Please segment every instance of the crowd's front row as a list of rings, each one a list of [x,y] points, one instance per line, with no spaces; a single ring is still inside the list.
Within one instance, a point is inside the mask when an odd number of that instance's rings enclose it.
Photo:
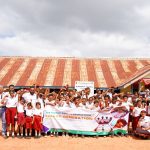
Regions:
[[[41,137],[42,127],[43,112],[45,108],[51,105],[55,107],[74,108],[80,107],[86,109],[98,111],[108,108],[112,107],[120,106],[124,106],[130,110],[130,115],[129,122],[132,122],[132,129],[133,133],[147,137],[150,136],[150,118],[147,114],[149,109],[150,97],[149,93],[142,97],[139,95],[128,96],[114,93],[108,90],[106,91],[98,91],[94,96],[90,97],[88,96],[89,92],[89,88],[86,89],[78,93],[76,90],[69,90],[68,88],[62,89],[57,93],[55,92],[49,93],[48,89],[43,92],[38,88],[32,87],[28,89],[20,89],[19,91],[15,92],[13,85],[10,85],[8,91],[4,91],[3,86],[0,86],[0,116],[2,119],[2,135],[7,139],[10,135],[14,138],[16,134],[18,137],[31,137],[34,133],[35,137]]]

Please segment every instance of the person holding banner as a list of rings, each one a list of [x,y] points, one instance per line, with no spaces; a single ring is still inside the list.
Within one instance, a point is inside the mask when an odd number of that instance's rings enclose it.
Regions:
[[[86,106],[87,109],[91,109],[94,105],[94,101],[93,97],[89,97],[91,98],[87,99]]]
[[[65,95],[65,100],[63,104],[63,108],[75,108],[75,105],[71,102],[71,98],[68,94],[66,97]]]
[[[99,103],[98,99],[97,101],[96,99],[94,102],[93,108],[92,106],[91,110],[98,111],[100,110]]]
[[[86,109],[86,98],[82,98],[80,103],[79,106],[80,108],[85,109]]]

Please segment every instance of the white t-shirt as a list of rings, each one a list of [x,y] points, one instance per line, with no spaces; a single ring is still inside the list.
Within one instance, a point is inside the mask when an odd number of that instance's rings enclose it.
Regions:
[[[94,106],[90,109],[92,110],[97,111],[101,110],[100,109],[99,105],[98,107]]]
[[[44,110],[35,108],[33,112],[33,115],[37,115],[43,117],[43,111]]]
[[[17,107],[18,99],[18,97],[13,97],[13,98],[9,96],[7,97],[6,98],[6,107],[8,108],[12,108],[13,106],[13,108]]]
[[[130,106],[132,106],[134,105],[128,102],[122,102],[121,106],[125,106],[128,110],[129,111],[130,110]]]
[[[86,103],[85,105],[81,103],[79,105],[80,108],[85,109],[86,109]]]
[[[116,103],[112,104],[114,103],[110,103],[109,106],[110,108],[114,108],[118,106],[118,104]]]
[[[19,103],[17,103],[17,112],[19,113],[23,113],[24,111],[24,105],[23,105]]]
[[[112,99],[112,94],[113,93],[109,92],[105,95],[107,95],[111,98],[109,99]]]
[[[26,116],[31,117],[33,116],[33,109],[30,109],[26,108]]]
[[[37,99],[37,95],[35,94],[31,95],[30,93],[25,93],[21,96],[25,99],[26,103],[27,103],[31,102],[33,107],[34,108],[35,108],[35,104]]]
[[[67,104],[64,100],[63,107],[64,108],[74,108],[75,107],[73,103],[69,102],[69,104]]]
[[[41,104],[41,109],[45,110],[44,109],[44,104],[43,99],[39,98],[35,100],[35,106],[37,101],[38,102]]]
[[[145,118],[140,118],[139,121],[140,126],[144,127],[145,128],[149,128],[150,126],[150,117],[148,116],[143,117]],[[150,132],[150,128],[148,131]]]
[[[92,103],[86,102],[86,107],[87,109],[91,109],[94,105],[93,101]]]
[[[135,107],[133,110],[132,114],[135,118],[136,117],[140,116],[140,114],[142,110],[147,110],[144,108]]]

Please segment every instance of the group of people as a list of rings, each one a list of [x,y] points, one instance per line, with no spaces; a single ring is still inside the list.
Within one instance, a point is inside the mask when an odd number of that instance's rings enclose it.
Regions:
[[[24,88],[17,90],[14,85],[10,85],[8,89],[4,89],[2,85],[0,85],[0,115],[2,122],[2,136],[6,138],[10,136],[15,137],[15,136],[20,137],[31,137],[34,133],[35,137],[41,137],[42,127],[42,123],[44,110],[48,108],[50,105],[59,108],[59,107],[68,108],[81,108],[98,111],[111,108],[118,106],[125,106],[130,112],[129,119],[129,123],[131,123],[133,133],[145,136],[150,136],[150,93],[149,88],[143,92],[137,92],[133,94],[127,93],[117,93],[111,88],[107,90],[96,90],[94,95],[90,96],[90,89],[88,87],[81,91],[78,91],[74,89],[69,89],[68,85],[58,91],[51,92],[49,88],[41,88],[35,85],[29,88]]]

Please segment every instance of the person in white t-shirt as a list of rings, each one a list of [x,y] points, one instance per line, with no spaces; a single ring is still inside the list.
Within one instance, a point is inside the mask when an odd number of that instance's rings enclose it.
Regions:
[[[65,101],[63,103],[63,108],[74,108],[75,107],[73,103],[71,101],[69,96],[65,96]]]
[[[31,103],[30,101],[27,105],[26,109],[25,113],[26,111],[25,124],[25,137],[27,137],[29,135],[30,138],[32,133],[32,129],[33,115],[33,108]],[[28,131],[29,129],[29,133],[28,135]]]
[[[89,109],[90,109],[94,106],[94,102],[93,97],[91,97],[87,100],[86,104],[86,108]]]
[[[23,136],[23,128],[25,121],[25,113],[24,115],[25,107],[25,102],[23,98],[21,99],[20,99],[17,105],[17,126],[18,124],[17,131],[17,136],[22,138]],[[21,133],[21,137],[20,135]]]
[[[93,108],[92,106],[91,110],[98,111],[100,110],[99,103],[98,99],[97,101],[96,99],[94,102]]]
[[[6,106],[3,102],[3,105],[1,102],[4,97],[5,97],[6,93],[5,93],[2,85],[0,85],[0,117],[2,121],[2,136],[4,136],[5,138],[6,134],[6,117],[5,119]]]
[[[34,88],[30,88],[30,91],[26,93],[25,92],[22,96],[24,99],[26,103],[27,103],[31,102],[33,107],[34,108],[35,108],[35,104],[37,100],[37,94],[35,93],[35,89]]]
[[[33,127],[35,131],[35,137],[41,137],[42,125],[43,111],[41,108],[41,104],[38,102],[36,102],[36,106],[33,112]]]
[[[35,102],[36,104],[36,102],[40,102],[41,106],[41,109],[44,110],[44,101],[43,96],[44,94],[43,93],[39,93],[38,97]]]
[[[136,130],[136,134],[140,135],[144,137],[150,137],[150,117],[148,116],[146,116],[146,111],[144,110],[141,111],[141,116],[138,122],[138,124]]]
[[[121,99],[119,104],[117,105],[121,106],[125,106],[129,112],[131,106],[132,108],[133,104],[129,102],[128,101],[128,96],[124,95],[123,98],[124,99]]]
[[[17,109],[16,109],[18,101],[18,96],[15,96],[15,92],[13,91],[10,91],[8,96],[7,94],[4,98],[3,97],[2,104],[6,104],[6,116],[7,132],[7,137],[9,137],[9,131],[11,131],[12,135],[12,137],[14,137],[15,123],[15,117],[17,113]],[[11,124],[11,128],[10,130],[10,126]]]
[[[81,103],[80,101],[79,107],[84,108],[82,109],[86,109],[86,98],[82,98]]]
[[[137,102],[137,106],[135,107],[134,108],[132,113],[133,119],[132,126],[132,130],[135,131],[137,127],[138,122],[140,117],[140,114],[142,110],[146,110],[146,109],[142,107],[142,103],[139,99]]]
[[[45,104],[45,109],[50,109],[51,107],[49,106],[55,106],[56,104],[52,93],[49,94],[47,100],[46,98],[44,102]]]

